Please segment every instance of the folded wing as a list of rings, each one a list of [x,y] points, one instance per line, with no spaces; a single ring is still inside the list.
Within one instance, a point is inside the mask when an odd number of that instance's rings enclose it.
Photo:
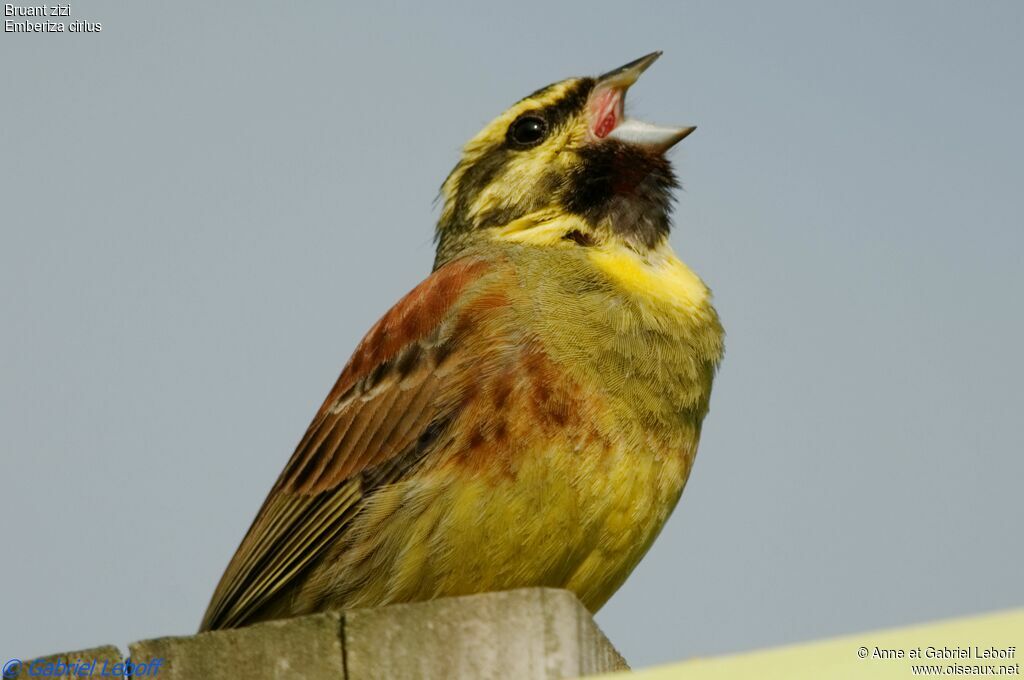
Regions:
[[[330,545],[341,539],[372,490],[401,479],[419,464],[457,416],[474,383],[473,364],[480,361],[480,337],[501,336],[503,326],[500,319],[507,304],[506,289],[512,282],[502,264],[465,257],[442,266],[385,314],[360,343],[307,430],[224,573],[201,624],[201,631],[235,627],[261,620],[270,602],[283,594]],[[509,343],[494,342],[492,349]]]

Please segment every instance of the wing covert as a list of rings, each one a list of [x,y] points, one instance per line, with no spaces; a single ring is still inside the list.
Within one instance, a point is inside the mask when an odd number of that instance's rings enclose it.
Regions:
[[[503,268],[490,260],[463,258],[440,267],[387,312],[363,338],[315,416],[232,559],[214,593],[199,630],[236,627],[248,623],[330,545],[340,538],[361,507],[366,492],[401,478],[425,453],[453,419],[474,381],[464,368],[473,355],[465,347],[466,338],[494,319],[508,302],[502,290]]]

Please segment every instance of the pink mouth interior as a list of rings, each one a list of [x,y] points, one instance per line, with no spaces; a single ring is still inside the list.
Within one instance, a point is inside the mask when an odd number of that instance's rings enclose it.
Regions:
[[[622,110],[622,90],[610,87],[599,91],[593,95],[589,104],[591,116],[593,134],[600,139],[605,138],[616,126],[621,118]]]

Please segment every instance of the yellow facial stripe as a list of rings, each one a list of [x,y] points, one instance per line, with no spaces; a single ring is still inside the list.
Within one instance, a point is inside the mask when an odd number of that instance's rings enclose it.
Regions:
[[[581,219],[572,216],[560,215],[553,211],[537,212],[516,220],[494,231],[495,240],[507,241],[540,246],[549,246],[564,243],[567,247],[571,247],[573,243],[565,241],[565,235],[575,229],[582,231],[587,231],[586,225]]]
[[[646,297],[655,301],[689,309],[695,309],[705,306],[709,297],[709,291],[699,277],[676,257],[670,246],[664,244],[642,256],[626,246],[613,241],[603,246],[592,249],[589,253],[590,259],[599,269],[625,289],[642,298]]]

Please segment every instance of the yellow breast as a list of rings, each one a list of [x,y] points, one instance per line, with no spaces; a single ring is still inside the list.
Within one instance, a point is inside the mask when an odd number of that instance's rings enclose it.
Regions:
[[[703,309],[709,300],[709,292],[702,280],[678,258],[667,243],[642,255],[619,244],[613,243],[590,249],[589,258],[598,269],[626,290],[642,299],[684,309],[689,312]]]

